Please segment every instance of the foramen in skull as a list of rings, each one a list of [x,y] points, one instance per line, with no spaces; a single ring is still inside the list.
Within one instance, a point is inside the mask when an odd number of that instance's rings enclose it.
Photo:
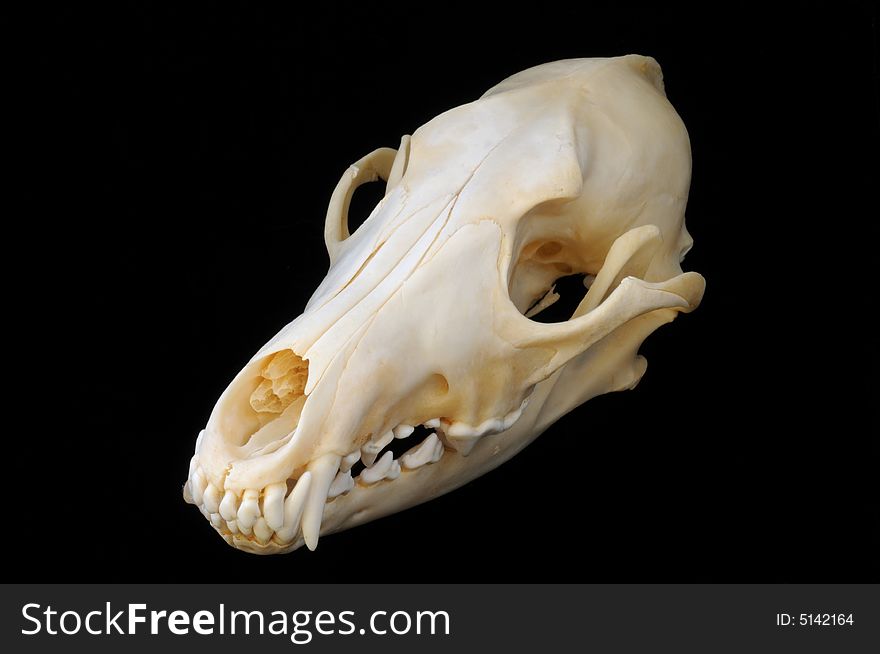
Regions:
[[[453,490],[510,459],[567,412],[599,394],[633,388],[647,369],[638,347],[657,327],[698,306],[705,284],[700,274],[682,271],[681,261],[693,243],[683,223],[692,165],[686,128],[665,95],[660,67],[653,58],[631,55],[617,58],[564,60],[535,67],[509,77],[474,102],[446,111],[401,140],[400,149],[380,148],[347,169],[330,199],[324,232],[331,267],[302,313],[255,354],[222,394],[197,440],[184,493],[229,545],[263,555],[316,547],[320,537],[411,507]],[[588,289],[568,321],[544,324],[531,318],[557,300],[555,281],[580,272]],[[380,178],[386,181],[386,194],[355,233],[349,234],[346,213],[355,188]]]

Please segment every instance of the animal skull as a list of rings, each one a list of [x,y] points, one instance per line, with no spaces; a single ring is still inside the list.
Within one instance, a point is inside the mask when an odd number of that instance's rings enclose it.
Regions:
[[[472,103],[447,111],[403,139],[399,150],[378,149],[348,168],[332,196],[324,230],[331,267],[303,312],[255,355],[222,394],[198,439],[184,493],[229,544],[254,553],[288,552],[304,544],[314,550],[320,535],[346,529],[437,497],[496,467],[520,451],[562,415],[598,394],[635,387],[647,365],[636,352],[649,333],[699,304],[705,282],[697,273],[682,273],[680,262],[692,243],[683,223],[691,169],[687,130],[665,96],[660,68],[653,59],[633,55],[619,58],[566,60],[535,67],[508,78]],[[583,273],[588,290],[569,321],[544,325],[529,317],[555,302],[554,281],[571,273]],[[349,234],[346,214],[356,186],[380,178],[387,181],[386,194],[355,234]],[[408,452],[396,458],[390,448],[412,443]],[[418,443],[414,425],[433,430]]]

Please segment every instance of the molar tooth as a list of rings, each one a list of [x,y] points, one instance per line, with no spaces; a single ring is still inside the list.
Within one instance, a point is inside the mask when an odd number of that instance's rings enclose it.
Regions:
[[[264,490],[263,497],[263,515],[268,526],[275,532],[283,526],[284,512],[284,499],[287,489],[286,482],[278,482],[267,486]]]
[[[345,472],[349,471],[356,462],[360,459],[361,455],[360,450],[356,450],[349,454],[342,459],[340,467],[341,471]]]
[[[219,514],[215,512],[210,512],[210,520],[212,525],[215,529],[220,530],[225,526],[225,522]]]
[[[445,451],[444,446],[442,442],[438,440],[434,447],[434,451],[431,458],[430,462],[435,463],[439,461],[442,457]]]
[[[244,533],[244,529],[250,530],[260,516],[259,497],[259,492],[253,489],[248,489],[244,491],[242,501],[237,513],[239,527]]]
[[[239,501],[235,493],[227,489],[219,506],[219,514],[227,521],[235,521],[237,514]]]
[[[203,496],[207,483],[202,471],[198,467],[193,476],[191,482],[191,491],[193,503],[198,506],[203,503]]]
[[[437,444],[442,445],[436,433],[431,433],[425,440],[405,453],[400,460],[400,464],[407,469],[416,469],[426,464],[432,460]]]
[[[314,460],[309,466],[309,470],[312,474],[311,489],[305,503],[304,513],[302,519],[302,532],[306,546],[312,551],[316,548],[320,534],[320,529],[329,488],[339,468],[341,457],[331,453]]]
[[[218,513],[221,496],[219,491],[212,483],[208,483],[203,496],[205,508],[210,513]]]
[[[391,469],[394,462],[392,451],[388,451],[376,462],[374,466],[367,468],[361,472],[359,478],[366,484],[372,484],[384,479],[386,475]]]
[[[311,473],[307,471],[300,477],[291,493],[284,502],[284,514],[283,527],[276,531],[276,536],[283,542],[288,542],[292,541],[298,532],[305,503],[311,483]]]
[[[256,521],[253,527],[253,533],[258,542],[264,545],[270,540],[274,532],[263,517],[259,517]]]
[[[340,470],[332,482],[328,491],[328,499],[331,499],[348,492],[354,487],[355,483],[352,477],[350,470],[344,471]]]
[[[406,424],[401,424],[396,427],[392,430],[395,438],[400,439],[406,438],[414,432],[414,427]]]
[[[425,422],[424,425],[426,427],[435,429],[441,426],[441,422],[440,418],[435,418]]]

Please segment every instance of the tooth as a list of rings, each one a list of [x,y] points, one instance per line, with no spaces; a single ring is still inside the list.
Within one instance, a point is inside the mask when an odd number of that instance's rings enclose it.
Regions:
[[[292,541],[299,529],[301,519],[305,501],[308,496],[311,480],[311,473],[307,471],[300,477],[291,493],[284,502],[284,514],[283,527],[275,532],[277,536],[282,542],[288,542]]]
[[[344,471],[340,470],[334,479],[328,491],[328,499],[334,498],[351,490],[354,486],[354,482],[350,470]]]
[[[263,514],[268,525],[274,532],[283,526],[284,512],[284,498],[287,489],[286,482],[279,482],[267,486],[264,490],[263,499]]]
[[[183,497],[186,502],[190,504],[194,504],[191,492],[191,483],[188,479],[187,482],[183,486]]]
[[[201,429],[197,437],[197,439],[195,447],[195,452],[197,453],[199,451],[202,440],[205,433],[205,429]]]
[[[361,450],[360,459],[365,466],[369,467],[373,465],[378,455],[378,452],[371,452],[367,451],[366,446]]]
[[[238,496],[232,491],[227,489],[219,506],[219,514],[227,521],[233,521],[236,519],[238,507]]]
[[[189,467],[188,478],[192,478],[195,471],[198,467],[198,455],[193,455],[190,462]]]
[[[207,483],[200,468],[195,471],[195,472],[192,478],[191,488],[191,492],[194,504],[198,506],[203,503],[203,496]]]
[[[252,527],[246,527],[239,522],[241,521],[237,521],[237,525],[240,532],[245,535],[247,536],[251,536],[253,532]]]
[[[356,462],[360,459],[361,455],[360,450],[356,450],[348,455],[342,459],[340,467],[341,471],[345,472],[349,471]]]
[[[274,532],[263,517],[258,518],[253,527],[253,533],[257,540],[261,544],[266,544],[271,538]]]
[[[455,436],[447,434],[447,439],[456,451],[463,456],[467,456],[471,451],[475,445],[480,440],[481,435],[477,433],[473,433],[465,435]]]
[[[367,444],[363,446],[362,451],[372,454],[377,454],[394,439],[394,435],[393,431],[389,431],[380,438],[376,440],[368,442]]]
[[[440,427],[441,423],[440,418],[435,418],[430,420],[429,420],[424,423],[424,426],[428,428],[436,428]]]
[[[232,520],[230,521],[226,521],[226,525],[228,530],[232,533],[235,534],[239,532],[239,529],[236,520]]]
[[[320,534],[320,528],[327,496],[327,492],[337,472],[342,457],[331,453],[323,456],[312,462],[309,466],[309,470],[312,474],[311,490],[306,500],[302,522],[302,533],[306,545],[311,551],[316,548]]]
[[[260,517],[259,498],[259,492],[253,489],[246,489],[243,494],[243,498],[240,506],[238,510],[237,517],[240,529],[243,527],[249,530],[253,527],[256,521]]]
[[[434,454],[438,444],[442,445],[436,433],[431,433],[424,441],[407,452],[400,458],[400,462],[403,467],[409,469],[415,469],[430,462]]]
[[[406,438],[414,432],[414,427],[406,424],[401,424],[393,429],[393,433],[395,438],[400,439]]]
[[[210,519],[211,523],[216,529],[220,530],[226,524],[222,518],[219,514],[215,512],[210,512]]]
[[[385,473],[385,478],[389,480],[394,480],[398,478],[401,472],[401,468],[400,464],[398,460],[392,460],[391,466],[388,472]]]
[[[219,505],[221,498],[219,491],[212,483],[208,483],[203,497],[206,510],[210,513],[218,513],[219,509]]]
[[[445,451],[443,443],[438,440],[435,446],[433,454],[431,458],[431,463],[435,463],[441,459]]]
[[[372,484],[384,479],[386,475],[391,469],[394,461],[392,452],[388,451],[376,462],[374,466],[367,468],[361,472],[359,478],[366,484]]]

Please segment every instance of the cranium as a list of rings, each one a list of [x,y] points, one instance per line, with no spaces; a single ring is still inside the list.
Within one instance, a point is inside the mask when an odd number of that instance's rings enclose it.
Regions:
[[[598,394],[635,387],[647,365],[637,351],[650,332],[699,304],[705,282],[697,273],[683,273],[679,264],[692,242],[683,222],[690,177],[690,151],[687,130],[664,94],[660,68],[653,59],[634,55],[619,58],[566,60],[535,67],[506,79],[474,102],[449,110],[402,139],[399,150],[379,148],[348,169],[331,197],[324,230],[331,268],[302,313],[259,350],[222,394],[196,444],[184,493],[229,544],[254,553],[275,553],[316,546],[319,536],[352,527],[437,497],[498,466],[524,448],[558,418]],[[531,318],[556,300],[555,280],[576,273],[585,275],[583,299],[566,322],[542,323]],[[346,217],[353,192],[361,183],[385,179],[387,192],[363,224],[350,235]]]

